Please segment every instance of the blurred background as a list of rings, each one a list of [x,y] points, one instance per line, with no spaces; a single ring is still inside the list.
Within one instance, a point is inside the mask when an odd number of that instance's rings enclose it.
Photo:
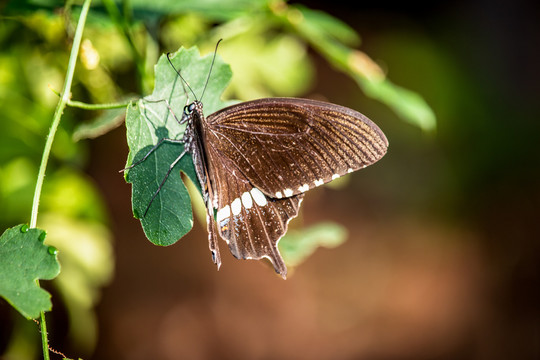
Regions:
[[[89,13],[71,98],[88,103],[110,103],[152,93],[153,65],[162,53],[197,44],[202,53],[211,53],[218,38],[224,38],[218,53],[233,69],[233,81],[225,96],[244,100],[265,96],[299,96],[326,100],[356,109],[378,123],[390,142],[388,154],[377,164],[307,194],[300,217],[291,223],[293,232],[331,221],[347,233],[345,242],[334,248],[320,248],[297,266],[290,266],[289,278],[284,282],[266,262],[236,261],[222,245],[223,266],[218,273],[209,255],[205,224],[196,220],[193,230],[175,245],[160,248],[149,243],[131,211],[131,188],[117,171],[124,167],[128,151],[121,112],[67,108],[56,137],[44,187],[38,223],[58,249],[63,272],[56,280],[42,283],[53,295],[53,311],[47,314],[51,346],[72,358],[106,359],[540,359],[540,239],[539,210],[540,78],[540,12],[534,0],[352,3],[348,1],[253,2],[200,0],[176,2],[95,2]],[[73,34],[80,8],[53,1],[14,1],[0,6],[0,198],[2,230],[28,220],[39,161],[54,109],[63,83]],[[41,357],[37,325],[25,319],[0,298],[0,358],[5,359],[36,359]]]

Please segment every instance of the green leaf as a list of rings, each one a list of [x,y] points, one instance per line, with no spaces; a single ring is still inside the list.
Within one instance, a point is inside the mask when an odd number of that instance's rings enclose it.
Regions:
[[[358,46],[360,42],[360,38],[356,31],[349,26],[344,22],[322,11],[310,9],[301,5],[292,5],[291,9],[297,9],[301,12],[304,27],[309,27],[309,32],[317,37],[331,38],[345,44],[352,46]]]
[[[280,252],[287,266],[291,267],[295,267],[302,263],[320,247],[333,248],[338,246],[345,242],[347,235],[346,229],[342,226],[335,223],[325,222],[306,228],[299,230],[291,230],[280,240],[279,245]]]
[[[267,39],[265,38],[266,28],[258,28],[254,26],[243,35],[229,38],[219,52],[231,64],[234,76],[226,93],[234,93],[234,97],[244,100],[250,100],[256,98],[279,96],[294,97],[305,93],[313,83],[314,68],[310,61],[305,44],[293,36],[277,34]]]
[[[80,123],[75,129],[72,136],[74,142],[83,139],[92,139],[101,136],[118,127],[123,123],[126,110],[126,106],[122,107],[102,110],[102,113],[91,122]],[[134,98],[131,96],[130,100]]]
[[[154,93],[150,96],[129,105],[126,116],[127,138],[130,150],[127,166],[140,160],[163,138],[181,139],[186,126],[178,124],[184,107],[188,102],[186,95],[193,101],[193,92],[200,100],[210,70],[213,53],[201,58],[196,48],[180,50],[170,57],[174,67],[179,70],[193,91],[188,94],[184,91],[181,79],[168,62],[165,54],[160,58],[155,68],[156,79]],[[135,217],[140,219],[147,238],[156,245],[172,245],[192,228],[193,218],[189,194],[180,177],[180,171],[184,172],[200,190],[199,185],[191,157],[187,153],[172,171],[145,215],[146,209],[169,169],[171,165],[184,149],[183,144],[165,142],[149,155],[146,160],[127,171],[126,180],[132,184],[132,204]],[[219,98],[232,76],[230,69],[217,55],[203,99],[205,113],[210,114],[228,105]]]
[[[130,14],[134,20],[153,21],[160,18],[173,16],[179,14],[191,14],[195,13],[203,15],[205,18],[220,21],[225,21],[234,19],[243,15],[263,10],[269,0],[184,0],[180,1],[176,0],[155,0],[151,1],[143,0],[132,0],[129,2],[130,10]],[[98,1],[93,2],[94,15],[104,10],[103,5],[104,1]],[[119,9],[125,7],[119,0],[115,0]]]
[[[7,14],[21,14],[33,13],[39,10],[42,11],[47,11],[51,14],[53,14],[55,9],[62,8],[65,4],[65,2],[60,0],[12,0],[8,2],[5,10]]]
[[[132,0],[131,3],[135,17],[147,17],[152,14],[163,16],[170,16],[171,14],[186,13],[201,13],[207,18],[223,21],[233,19],[245,14],[261,9],[267,2],[267,0],[186,0],[181,1],[175,0],[156,0],[152,1],[142,0]]]
[[[112,109],[103,111],[103,113],[90,123],[83,123],[77,126],[73,132],[73,141],[78,141],[84,139],[94,139],[109,132],[110,131],[120,126],[124,120],[124,116],[126,112],[126,109]]]
[[[419,94],[394,84],[390,80],[386,79],[381,81],[363,78],[354,74],[354,78],[367,95],[380,101],[388,106],[400,117],[411,124],[416,126],[427,132],[435,130],[437,125],[435,113],[426,102]]]
[[[49,311],[52,306],[49,293],[38,286],[37,280],[41,279],[50,280],[57,276],[60,271],[60,266],[57,260],[56,249],[43,244],[46,232],[38,228],[28,229],[28,225],[19,225],[5,231],[0,238],[0,294],[26,318],[37,318],[42,311]]]
[[[299,7],[303,15],[298,21],[294,21],[294,16],[287,16],[286,19],[295,27],[299,34],[327,59],[334,66],[354,79],[366,95],[383,103],[389,107],[399,116],[406,121],[426,131],[430,131],[436,129],[436,117],[433,111],[421,96],[416,93],[393,84],[375,62],[366,55],[350,47],[346,44],[346,36],[341,36],[337,30],[324,30],[323,22],[331,22],[323,15],[319,14],[315,16],[317,12]],[[334,37],[340,40],[335,42]],[[316,25],[319,20],[320,25]]]

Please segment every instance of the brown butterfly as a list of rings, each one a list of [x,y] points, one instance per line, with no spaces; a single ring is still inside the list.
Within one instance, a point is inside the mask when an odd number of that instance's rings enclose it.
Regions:
[[[162,139],[151,151],[165,141],[184,143],[184,150],[171,166],[170,170],[187,154],[191,154],[206,206],[210,249],[215,263],[220,267],[221,261],[217,240],[218,236],[226,241],[232,254],[238,259],[254,259],[269,258],[278,274],[285,278],[288,271],[276,245],[287,230],[288,222],[297,215],[305,192],[346,174],[363,168],[378,161],[387,151],[388,141],[378,126],[359,112],[342,106],[314,100],[295,98],[266,98],[239,103],[225,108],[205,117],[202,102],[197,100],[185,106],[180,122],[186,125],[182,140]],[[149,153],[143,159],[134,164],[130,168],[145,160]]]

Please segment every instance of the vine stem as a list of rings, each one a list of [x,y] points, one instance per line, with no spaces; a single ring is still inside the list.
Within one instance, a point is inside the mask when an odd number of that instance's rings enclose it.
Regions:
[[[87,110],[107,110],[121,108],[126,108],[129,104],[129,102],[121,103],[116,103],[94,104],[88,104],[83,102],[77,101],[69,100],[67,104],[68,106],[73,107],[79,108]]]
[[[32,206],[30,224],[30,228],[35,228],[37,224],[37,220],[39,201],[47,165],[55,135],[63,112],[69,100],[73,77],[82,37],[83,32],[91,1],[92,0],[85,0],[82,9],[75,33],[64,84],[61,96],[56,108],[53,118],[52,124],[48,134],[43,153],[37,179]],[[49,354],[47,328],[45,318],[45,313],[41,311],[40,320],[43,354],[44,360],[50,360]]]
[[[37,217],[40,197],[44,178],[47,165],[55,135],[63,112],[69,100],[71,87],[76,63],[86,19],[90,5],[91,0],[85,0],[81,13],[74,37],[65,80],[61,95],[54,114],[52,124],[48,134],[43,153],[40,166],[33,199],[30,223],[30,228],[35,228],[37,223]]]

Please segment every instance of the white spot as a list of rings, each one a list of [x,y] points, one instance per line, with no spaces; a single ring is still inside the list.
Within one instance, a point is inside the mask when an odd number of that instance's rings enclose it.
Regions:
[[[218,211],[216,217],[216,221],[219,223],[226,218],[230,217],[231,212],[230,211],[230,207],[231,206],[227,205],[226,206],[219,210]]]
[[[253,205],[253,201],[251,196],[249,192],[244,192],[241,197],[242,202],[243,206],[247,209],[250,209]]]
[[[293,195],[293,193],[292,189],[285,189],[284,192],[285,197],[289,197]]]
[[[338,174],[333,174],[331,179],[334,180],[340,177],[340,175]]]
[[[324,183],[323,179],[318,179],[320,180],[315,180],[314,182],[315,186],[320,186],[324,184]]]
[[[354,170],[351,168],[349,168],[347,172],[350,173],[352,173]]]
[[[233,215],[237,215],[240,214],[242,205],[241,202],[240,198],[236,198],[231,204],[231,207]]]
[[[298,188],[299,192],[305,192],[309,190],[309,188],[308,184],[306,184],[302,185],[302,186]]]
[[[257,205],[262,206],[263,206],[267,205],[267,201],[265,196],[259,189],[255,188],[253,188],[250,192],[252,197]]]
[[[275,196],[277,197],[275,198],[282,198],[283,197],[281,192],[277,191],[279,192],[276,192]]]

